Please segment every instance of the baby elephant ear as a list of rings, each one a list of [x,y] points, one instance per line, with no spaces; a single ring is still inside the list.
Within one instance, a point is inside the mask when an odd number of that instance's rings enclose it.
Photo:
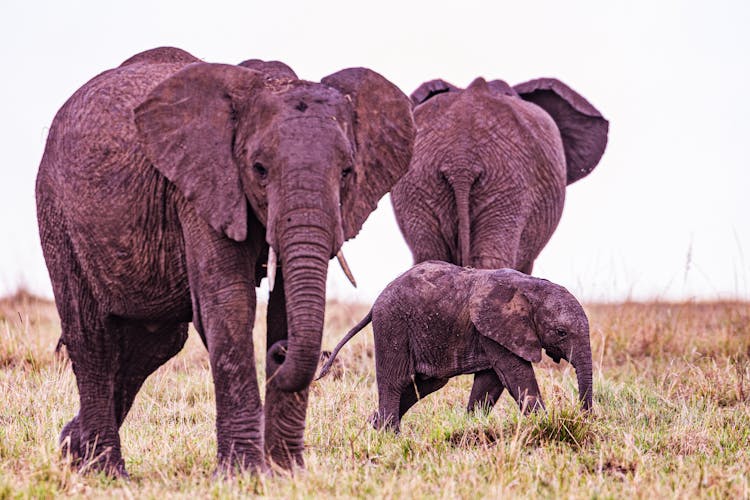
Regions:
[[[493,280],[488,280],[477,285],[469,303],[471,320],[479,334],[496,342],[515,354],[530,362],[539,362],[541,358],[541,344],[531,321],[531,307],[527,299],[520,290],[506,283],[500,283]]]
[[[410,97],[413,105],[416,106],[425,102],[435,95],[447,92],[459,91],[459,88],[441,79],[435,79],[423,83],[413,92]]]
[[[406,172],[411,159],[415,128],[409,100],[396,86],[374,71],[364,68],[348,68],[323,78],[321,83],[337,90],[350,101],[353,114],[352,118],[355,146],[355,187],[341,196],[341,213],[345,239],[354,238],[370,213],[376,208],[378,202]]]
[[[529,81],[515,86],[515,90],[522,98],[543,108],[553,119],[559,128],[562,138],[567,167],[567,184],[570,184],[586,176],[595,168],[602,156],[606,147],[609,122],[587,100],[559,80],[552,78],[542,78]]]
[[[193,206],[198,214],[216,230],[237,241],[243,241],[247,234],[247,201],[242,187],[239,169],[234,159],[233,144],[237,121],[253,96],[263,89],[263,74],[241,67],[220,64],[198,63],[190,65],[171,76],[154,88],[143,102],[134,111],[136,126],[146,155],[156,168],[176,186]]]

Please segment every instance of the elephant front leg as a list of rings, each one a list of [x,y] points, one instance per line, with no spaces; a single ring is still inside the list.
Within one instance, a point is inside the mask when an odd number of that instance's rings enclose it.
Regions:
[[[256,305],[254,265],[260,253],[260,247],[254,239],[242,244],[233,241],[212,230],[207,224],[189,209],[180,214],[185,238],[186,262],[192,301],[194,326],[205,341],[209,354],[216,398],[216,426],[219,470],[231,474],[235,469],[248,470],[265,470],[262,427],[263,411],[259,392],[254,355],[253,332]]]
[[[531,363],[516,355],[490,339],[482,338],[481,342],[485,351],[490,358],[494,371],[504,387],[508,390],[524,414],[539,410],[543,410],[544,406],[533,368]]]
[[[254,290],[243,284],[236,284],[223,290],[218,299],[201,306],[202,327],[206,336],[216,396],[216,422],[219,468],[230,473],[235,467],[244,470],[265,469],[263,450],[262,421],[262,406],[258,388],[254,357],[251,320],[254,316],[255,306]]]
[[[267,352],[266,367],[266,378],[265,421],[273,425],[265,425],[265,451],[267,459],[274,464],[286,470],[290,470],[295,466],[304,467],[303,453],[304,449],[304,437],[305,419],[309,393],[309,388],[296,392],[285,392],[275,385],[274,376],[286,358],[287,340],[281,340],[274,343]]]
[[[265,452],[268,459],[281,468],[288,470],[295,465],[304,467],[304,426],[309,393],[308,388],[302,391],[289,393],[277,388],[273,381],[273,375],[285,360],[288,334],[286,303],[283,271],[280,267],[276,273],[274,289],[270,294],[268,307],[267,320],[266,396],[264,409],[265,421]]]
[[[504,389],[503,383],[493,369],[489,369],[478,372],[474,374],[474,380],[466,411],[471,412],[480,409],[484,412],[489,412],[494,406],[501,395]]]

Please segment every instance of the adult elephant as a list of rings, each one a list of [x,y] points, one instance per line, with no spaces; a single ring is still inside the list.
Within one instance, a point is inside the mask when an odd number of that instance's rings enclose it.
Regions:
[[[558,80],[549,78],[537,79],[512,87],[500,80],[489,82],[477,77],[464,91],[442,80],[424,82],[411,96],[417,132],[410,169],[392,190],[391,198],[399,226],[412,252],[415,264],[429,260],[440,260],[464,266],[493,269],[512,268],[530,275],[535,260],[557,226],[563,210],[566,186],[589,174],[600,160],[607,142],[608,122],[588,101]],[[493,371],[476,375],[471,401],[489,399],[492,404],[502,388]]]
[[[86,83],[63,106],[53,121],[37,179],[37,205],[41,239],[62,323],[62,340],[70,354],[80,396],[80,412],[62,429],[61,444],[77,459],[93,459],[97,466],[113,474],[125,474],[118,431],[146,377],[183,347],[191,319],[208,349],[216,393],[218,458],[220,468],[265,469],[268,458],[285,468],[301,464],[308,388],[319,358],[324,312],[327,265],[346,239],[355,236],[379,199],[408,168],[414,132],[409,99],[381,75],[362,67],[342,70],[316,83],[301,80],[283,63],[252,60],[238,66],[204,63],[179,48],[159,48],[141,53]],[[276,359],[267,381],[265,409],[261,403],[254,364],[252,332],[256,305],[255,288],[266,274],[272,289],[268,310],[268,347],[288,337],[286,358]]]

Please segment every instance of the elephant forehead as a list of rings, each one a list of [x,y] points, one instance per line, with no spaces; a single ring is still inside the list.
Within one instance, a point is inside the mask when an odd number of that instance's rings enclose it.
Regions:
[[[562,287],[555,285],[546,296],[544,300],[545,307],[554,318],[555,322],[570,325],[579,328],[587,326],[587,319],[582,307],[578,301],[566,290]]]
[[[292,84],[275,94],[279,106],[287,112],[298,115],[312,115],[342,117],[347,114],[349,104],[343,95],[334,89],[318,83],[301,81]]]

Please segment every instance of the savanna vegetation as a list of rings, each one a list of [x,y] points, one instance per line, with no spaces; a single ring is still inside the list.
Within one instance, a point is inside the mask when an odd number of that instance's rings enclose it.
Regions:
[[[148,498],[269,496],[278,498],[317,497],[455,498],[504,497],[622,497],[635,498],[750,497],[750,302],[589,304],[586,309],[591,321],[595,392],[593,416],[578,413],[575,374],[564,362],[558,366],[548,359],[535,367],[548,412],[522,418],[507,393],[489,415],[467,415],[464,410],[471,385],[470,377],[455,378],[447,387],[417,404],[403,419],[401,436],[376,431],[366,421],[377,405],[372,336],[369,328],[342,351],[335,373],[312,386],[306,433],[306,470],[291,477],[282,473],[257,477],[248,474],[229,480],[216,477],[213,387],[207,356],[198,336],[193,331],[184,350],[148,379],[120,433],[130,481],[112,480],[100,474],[83,474],[59,454],[57,441],[62,425],[74,415],[78,404],[75,380],[65,354],[54,354],[60,326],[53,304],[21,292],[0,302],[0,499],[55,496]],[[324,345],[330,347],[367,312],[368,305],[328,302]],[[266,352],[263,320],[256,325],[256,353]]]

